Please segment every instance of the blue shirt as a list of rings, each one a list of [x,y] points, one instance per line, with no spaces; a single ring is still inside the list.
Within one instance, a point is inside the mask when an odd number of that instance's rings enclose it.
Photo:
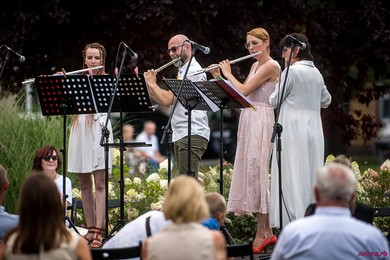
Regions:
[[[211,230],[218,230],[219,232],[220,228],[220,225],[218,221],[214,218],[210,218],[212,217],[208,218],[204,220],[203,220],[201,224],[206,227],[210,229]]]
[[[351,217],[349,208],[333,207],[318,207],[314,215],[299,219],[289,224],[283,229],[273,252],[271,259],[355,259],[389,259],[390,255],[388,243],[381,231],[377,228],[371,225]]]
[[[17,226],[19,221],[19,217],[18,215],[10,214],[6,212],[4,207],[2,206],[0,206],[0,240],[3,240],[4,237],[8,231]]]

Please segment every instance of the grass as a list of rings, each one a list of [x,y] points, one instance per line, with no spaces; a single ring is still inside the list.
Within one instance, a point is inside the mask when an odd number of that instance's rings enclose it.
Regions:
[[[59,116],[42,117],[40,112],[37,114],[25,114],[22,108],[23,100],[23,96],[19,97],[15,95],[7,95],[0,99],[0,163],[7,169],[10,186],[3,203],[8,212],[13,213],[17,213],[17,203],[21,185],[32,168],[34,156],[37,149],[45,145],[53,145],[59,149],[63,147],[63,118]],[[75,176],[67,176],[73,180]]]

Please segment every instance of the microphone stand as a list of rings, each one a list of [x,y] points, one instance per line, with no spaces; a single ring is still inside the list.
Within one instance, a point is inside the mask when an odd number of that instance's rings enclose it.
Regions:
[[[275,116],[275,122],[273,127],[273,131],[271,139],[271,143],[275,141],[275,137],[277,134],[276,150],[277,156],[278,176],[279,180],[278,182],[279,188],[278,186],[279,198],[279,213],[280,231],[282,231],[283,227],[282,199],[283,195],[282,186],[282,180],[281,157],[282,146],[281,141],[281,134],[283,130],[282,125],[278,123],[280,112],[281,106],[284,100],[283,100],[289,69],[293,51],[296,44],[292,41],[291,46],[290,44],[291,49],[289,57],[287,64],[286,72],[285,76],[281,96],[278,90],[278,98],[276,111]],[[279,91],[280,89],[280,81],[279,83]],[[288,215],[288,213],[286,207],[286,211]]]
[[[10,55],[11,55],[9,50],[7,50],[7,53],[4,61],[2,67],[0,74],[0,78],[1,80],[4,71],[4,67],[5,68],[8,61],[9,61]],[[0,85],[0,89],[1,91],[1,87]]]
[[[164,128],[164,130],[161,141],[160,143],[163,144],[165,140],[167,135],[169,136],[168,141],[168,153],[167,151],[168,159],[168,184],[170,183],[171,177],[171,160],[172,140],[172,136],[171,121],[175,110],[182,92],[184,81],[186,79],[191,62],[195,54],[196,49],[194,45],[193,48],[191,52],[191,56],[186,69],[182,80],[179,89],[176,99],[170,113],[167,124]],[[191,176],[195,176],[191,169],[191,151],[190,147],[191,143],[191,108],[189,109],[187,108],[189,112],[188,113],[188,168],[187,175]],[[187,104],[187,107],[189,107],[189,104]]]
[[[117,76],[113,92],[110,98],[110,101],[107,113],[106,121],[104,126],[101,131],[102,131],[102,136],[100,141],[100,145],[105,147],[105,184],[106,192],[105,196],[106,212],[105,232],[106,236],[105,239],[108,240],[112,232],[108,236],[108,225],[109,221],[108,206],[108,177],[109,173],[108,169],[109,151],[109,140],[110,132],[108,129],[108,124],[116,94],[117,94],[120,77],[122,73],[123,66],[125,58],[127,55],[127,48],[124,48],[120,66]],[[120,178],[119,182],[120,188],[120,217],[121,221],[124,220],[124,209],[123,205],[124,201],[124,192],[123,187],[124,189],[123,172],[123,157],[121,153],[120,160]],[[123,145],[123,138],[121,138],[121,142],[120,151],[122,151]],[[118,226],[116,224],[115,228]]]

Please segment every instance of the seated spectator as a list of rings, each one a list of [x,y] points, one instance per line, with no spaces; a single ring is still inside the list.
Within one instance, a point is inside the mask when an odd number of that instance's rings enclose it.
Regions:
[[[58,151],[55,147],[51,146],[43,146],[36,151],[35,157],[33,163],[33,170],[41,172],[50,178],[56,185],[59,193],[63,199],[63,176],[57,173],[60,169],[61,165],[61,158]],[[66,182],[65,182],[67,206],[72,206],[72,185],[71,180],[67,177],[65,177]]]
[[[299,219],[289,224],[282,230],[272,254],[272,259],[357,259],[361,257],[366,258],[368,254],[378,254],[374,259],[384,259],[388,257],[389,251],[389,246],[381,231],[377,228],[371,225],[351,217],[351,213],[349,209],[349,205],[353,199],[355,191],[356,179],[354,172],[349,168],[339,163],[330,163],[319,170],[316,175],[316,180],[314,191],[317,206],[314,215]]]
[[[354,196],[349,206],[350,209],[353,217],[371,224],[373,223],[374,216],[374,212],[373,208],[369,206],[359,202],[356,200],[356,196]],[[346,166],[352,170],[353,170],[352,164],[350,160],[344,155],[339,155],[335,157],[335,159],[331,162],[335,163],[339,163]],[[305,216],[313,215],[316,207],[316,203],[313,203],[308,206],[305,212]]]
[[[136,142],[144,142],[153,146],[148,147],[139,147],[135,148],[137,158],[144,160],[149,163],[151,170],[156,170],[159,168],[159,164],[166,158],[160,154],[159,147],[159,142],[157,136],[155,135],[156,129],[156,124],[152,121],[145,121],[144,123],[143,130],[135,139]]]
[[[216,192],[209,192],[211,193],[206,193],[205,198],[209,208],[210,217],[202,221],[202,225],[212,230],[220,230],[221,226],[224,224],[226,213],[227,206],[226,205],[226,201],[224,197],[220,194]]]
[[[158,232],[167,225],[172,222],[166,220],[163,211],[149,211],[130,222],[126,224],[123,228],[119,230],[117,234],[106,242],[102,248],[112,248],[131,247],[139,245],[139,241],[144,241],[148,237]]]
[[[135,166],[136,166],[139,161],[139,160],[136,155],[135,152],[134,148],[130,146],[126,146],[126,149],[123,154],[124,158],[124,162],[129,168],[130,166],[130,173],[134,173]],[[122,128],[122,132],[123,140],[124,143],[129,143],[134,142],[134,127],[130,124],[124,124]]]
[[[203,259],[226,259],[226,244],[223,236],[221,232],[207,229],[199,223],[208,216],[208,208],[202,186],[192,177],[182,175],[175,178],[171,183],[165,195],[163,210],[167,219],[172,221],[173,223],[167,226],[160,231],[144,241],[142,249],[142,260],[153,259],[171,259],[169,260],[182,259],[194,260]]]
[[[4,240],[5,247],[4,254],[0,258],[9,259],[17,259],[21,260],[26,259],[91,259],[91,254],[86,242],[82,237],[68,231],[63,220],[63,211],[61,199],[56,186],[49,177],[40,173],[32,173],[27,178],[22,187],[19,202],[19,208],[20,220],[18,226],[8,233]]]
[[[18,225],[19,217],[16,215],[6,212],[4,207],[0,205],[0,241],[2,241],[7,232]],[[4,198],[7,191],[9,187],[9,182],[7,176],[7,172],[5,168],[1,165],[0,166],[0,204],[2,204]]]

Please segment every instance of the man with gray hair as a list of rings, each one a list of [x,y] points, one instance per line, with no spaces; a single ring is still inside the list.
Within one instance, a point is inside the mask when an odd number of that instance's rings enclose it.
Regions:
[[[10,214],[6,212],[4,207],[0,205],[0,241],[4,239],[5,234],[11,229],[17,226],[17,225],[19,221],[19,217],[16,215]],[[7,172],[4,167],[0,164],[0,204],[2,204],[4,198],[9,186],[9,184],[7,176]]]
[[[286,226],[282,231],[272,255],[272,259],[359,259],[363,256],[364,259],[387,259],[390,253],[388,243],[379,229],[371,225],[351,217],[351,213],[348,206],[354,196],[355,191],[356,179],[352,170],[345,166],[337,163],[331,163],[321,168],[317,173],[314,191],[317,207],[314,215],[297,220]]]

